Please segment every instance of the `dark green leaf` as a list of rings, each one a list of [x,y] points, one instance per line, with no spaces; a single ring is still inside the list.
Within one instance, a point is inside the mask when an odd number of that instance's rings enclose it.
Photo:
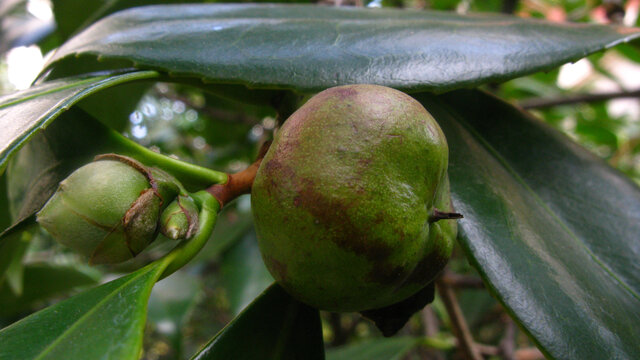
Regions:
[[[41,208],[58,187],[58,183],[78,167],[89,161],[96,155],[107,148],[108,139],[105,127],[77,108],[72,108],[66,112],[55,122],[46,129],[35,135],[31,141],[19,151],[9,164],[6,174],[8,185],[9,201],[11,212],[18,222],[31,216]]]
[[[57,26],[56,31],[61,40],[65,40],[75,32],[105,16],[112,13],[126,8],[152,4],[189,2],[186,0],[175,0],[171,1],[153,0],[130,0],[90,1],[64,0],[53,0],[53,5]]]
[[[324,355],[321,326],[318,311],[294,300],[277,285],[272,285],[207,344],[199,353],[194,356],[193,360],[219,359],[250,360],[260,359],[267,360],[279,360],[302,359],[309,360],[324,359]]]
[[[34,314],[0,331],[0,359],[63,359],[67,360],[80,359],[138,359],[141,350],[147,303],[152,287],[166,266],[165,261],[150,265],[133,273],[80,294]]]
[[[339,348],[332,349],[327,351],[327,360],[369,360],[373,359],[378,360],[398,360],[403,359],[407,352],[418,344],[418,339],[409,337],[395,337],[391,338],[385,338],[373,339],[353,345],[346,346]]]
[[[0,287],[0,316],[5,318],[29,310],[38,303],[48,300],[53,296],[64,294],[77,287],[93,285],[97,283],[100,275],[98,271],[68,266],[64,266],[47,264],[30,264],[25,266],[24,271],[24,286],[22,294],[18,296],[11,291],[6,284]]]
[[[435,298],[435,283],[431,282],[418,292],[401,301],[382,308],[372,309],[359,312],[365,317],[372,320],[385,337],[390,337],[394,335],[404,327],[412,316],[417,312],[421,310],[427,305],[433,302]]]
[[[640,278],[639,247],[640,221],[640,189],[627,178],[566,137],[520,110],[478,91],[458,91],[436,98],[424,94],[418,97],[444,128],[450,148],[450,173],[452,194],[456,208],[465,217],[459,222],[463,247],[491,290],[549,357],[561,359],[611,358],[613,350],[618,359],[640,359],[637,340],[640,336]]]
[[[462,16],[454,13],[384,9],[364,9],[294,5],[207,4],[155,6],[125,10],[101,20],[71,39],[58,50],[48,65],[53,68],[58,60],[77,55],[95,55],[108,60],[118,59],[129,60],[137,67],[159,69],[175,74],[185,74],[216,83],[238,83],[253,88],[289,88],[304,91],[315,91],[345,83],[372,83],[410,90],[428,90],[441,91],[505,80],[554,67],[639,36],[638,29],[579,24],[559,24],[499,15]]]
[[[248,304],[268,287],[274,281],[263,263],[256,237],[255,231],[252,227],[242,238],[239,242],[235,243],[224,255],[221,266],[221,280],[229,300],[231,312],[235,315],[239,314]]]
[[[14,276],[16,276],[15,271],[21,272],[22,268],[21,267],[22,259],[27,249],[31,236],[29,231],[21,231],[26,229],[20,229],[20,231],[15,231],[6,235],[3,232],[0,243],[0,285],[4,284],[9,271],[13,268]],[[13,279],[13,283],[10,285],[16,290],[20,290],[21,286],[15,283],[16,279]],[[27,226],[29,229],[31,226]]]
[[[6,174],[2,174],[4,175],[0,175],[0,232],[3,231],[11,225],[12,221],[9,210],[9,201],[7,195],[7,189],[6,178],[7,178]]]
[[[157,76],[157,72],[146,71],[112,76],[98,76],[81,79],[66,79],[54,81],[35,86],[27,90],[8,95],[0,98],[0,128],[4,131],[0,132],[0,173],[3,172],[9,158],[35,134],[47,126],[58,116],[78,101],[87,96],[103,89],[123,83],[138,80],[153,78]]]
[[[134,111],[136,106],[142,97],[148,90],[151,84],[148,82],[135,82],[105,89],[95,93],[79,102],[77,105],[102,123],[118,131],[124,130],[126,126],[130,125],[129,120],[129,115]]]

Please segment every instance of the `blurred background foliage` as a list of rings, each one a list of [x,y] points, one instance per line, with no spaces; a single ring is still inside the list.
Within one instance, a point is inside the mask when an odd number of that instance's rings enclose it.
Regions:
[[[632,42],[545,73],[540,73],[499,84],[487,85],[484,89],[525,108],[595,153],[640,184],[640,49]],[[223,210],[212,239],[195,261],[175,275],[157,284],[151,297],[144,359],[181,359],[193,353],[271,283],[272,279],[262,264],[251,222],[249,197],[244,196]],[[110,125],[118,124],[124,134],[148,147],[208,167],[229,172],[239,171],[251,162],[259,144],[270,138],[277,124],[275,112],[271,108],[243,104],[181,84],[157,83],[145,87],[144,94],[133,108],[127,110],[128,119],[111,119]],[[52,51],[63,41],[84,26],[112,12],[131,6],[181,1],[139,0],[135,1],[5,0],[0,2],[0,94],[6,94],[29,86]],[[459,359],[448,313],[438,296],[433,304],[414,316],[397,337],[384,340],[372,324],[355,314],[323,313],[323,331],[329,359],[368,359],[366,349],[381,347],[390,354],[383,359]],[[22,295],[17,296],[6,281],[0,289],[0,328],[39,308],[58,300],[72,288],[78,289],[114,278],[114,273],[128,270],[126,265],[117,268],[89,269],[74,256],[51,241],[45,233],[35,229],[30,234],[33,238],[27,257]],[[637,26],[640,0],[618,1],[572,0],[374,0],[319,0],[330,6],[392,7],[454,11],[460,13],[494,12],[555,21],[583,22]],[[451,285],[472,335],[486,358],[537,359],[543,357],[525,334],[517,329],[497,301],[491,297],[458,248],[443,278]],[[159,240],[147,253],[162,252],[167,244]],[[64,278],[64,286],[40,289],[43,282],[52,284]]]

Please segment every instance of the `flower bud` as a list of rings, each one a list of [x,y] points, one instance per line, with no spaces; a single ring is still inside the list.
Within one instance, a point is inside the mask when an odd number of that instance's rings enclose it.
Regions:
[[[160,220],[160,232],[167,237],[174,240],[187,239],[191,238],[195,233],[198,227],[198,216],[199,210],[195,202],[191,197],[181,195],[168,205],[166,209],[162,213]]]
[[[60,183],[59,188],[37,215],[37,221],[60,243],[73,249],[89,258],[91,263],[96,264],[118,263],[133,258],[154,240],[157,233],[157,226],[162,207],[179,193],[180,185],[169,175],[158,169],[150,169],[130,158],[117,155],[101,155],[97,160],[78,169]]]

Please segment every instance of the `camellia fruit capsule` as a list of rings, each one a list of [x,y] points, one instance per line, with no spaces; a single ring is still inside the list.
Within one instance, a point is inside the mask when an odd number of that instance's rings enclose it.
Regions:
[[[37,221],[60,243],[88,257],[93,264],[119,263],[133,258],[151,243],[156,237],[158,220],[163,207],[180,193],[178,183],[169,175],[158,169],[151,169],[130,158],[117,155],[107,155],[74,171],[71,175],[61,182],[58,189],[37,215]]]
[[[435,120],[418,101],[397,90],[375,85],[351,85],[332,88],[317,94],[287,119],[276,135],[274,141],[261,164],[252,188],[252,205],[259,245],[265,264],[278,283],[294,297],[317,308],[333,311],[360,311],[385,307],[401,301],[415,294],[429,284],[443,268],[450,257],[457,229],[450,198],[447,172],[448,148],[444,134]]]

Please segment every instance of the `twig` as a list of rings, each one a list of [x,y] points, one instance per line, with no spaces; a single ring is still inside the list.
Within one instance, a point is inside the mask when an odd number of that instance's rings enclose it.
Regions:
[[[633,98],[640,97],[640,89],[632,91],[609,92],[593,94],[582,94],[570,95],[565,97],[547,98],[534,98],[520,101],[519,106],[525,109],[531,109],[544,108],[562,105],[566,105],[580,103],[589,103],[603,101],[620,98]]]
[[[451,287],[440,279],[439,278],[436,282],[437,289],[449,315],[453,331],[459,342],[460,348],[468,360],[482,360],[482,357],[475,346],[467,324]]]
[[[544,360],[545,358],[541,351],[538,349],[534,347],[530,348],[527,348],[519,349],[515,351],[515,356],[516,360]]]
[[[270,145],[270,142],[265,142],[262,146],[257,157],[257,160],[247,168],[239,172],[232,174],[228,174],[228,179],[226,183],[222,184],[215,184],[205,190],[213,195],[219,203],[221,208],[226,204],[243,194],[251,193],[251,188],[259,167]]]
[[[616,167],[622,158],[632,153],[636,146],[640,145],[640,136],[634,137],[621,144],[617,151],[613,154],[609,160],[609,164]]]
[[[448,286],[456,288],[484,288],[484,284],[481,279],[476,277],[472,276],[461,275],[449,272],[445,272],[441,278],[441,281],[447,284]]]
[[[504,335],[499,345],[500,354],[504,360],[516,360],[515,355],[515,327],[513,321],[506,315],[504,316],[505,330]]]
[[[514,351],[514,360],[541,360],[545,359],[545,358],[541,351],[535,347],[526,348],[518,349]],[[475,346],[482,355],[487,356],[500,356],[502,353],[500,348],[496,346],[481,344],[476,343]]]
[[[428,306],[423,309],[421,313],[424,327],[424,333],[426,337],[435,337],[439,332],[439,327],[438,320],[431,306]],[[427,353],[423,355],[428,359],[439,360],[445,360],[442,354],[434,349],[424,348],[420,347],[421,352]]]
[[[501,353],[499,347],[491,345],[476,343],[475,346],[482,355],[489,356],[497,356]]]

